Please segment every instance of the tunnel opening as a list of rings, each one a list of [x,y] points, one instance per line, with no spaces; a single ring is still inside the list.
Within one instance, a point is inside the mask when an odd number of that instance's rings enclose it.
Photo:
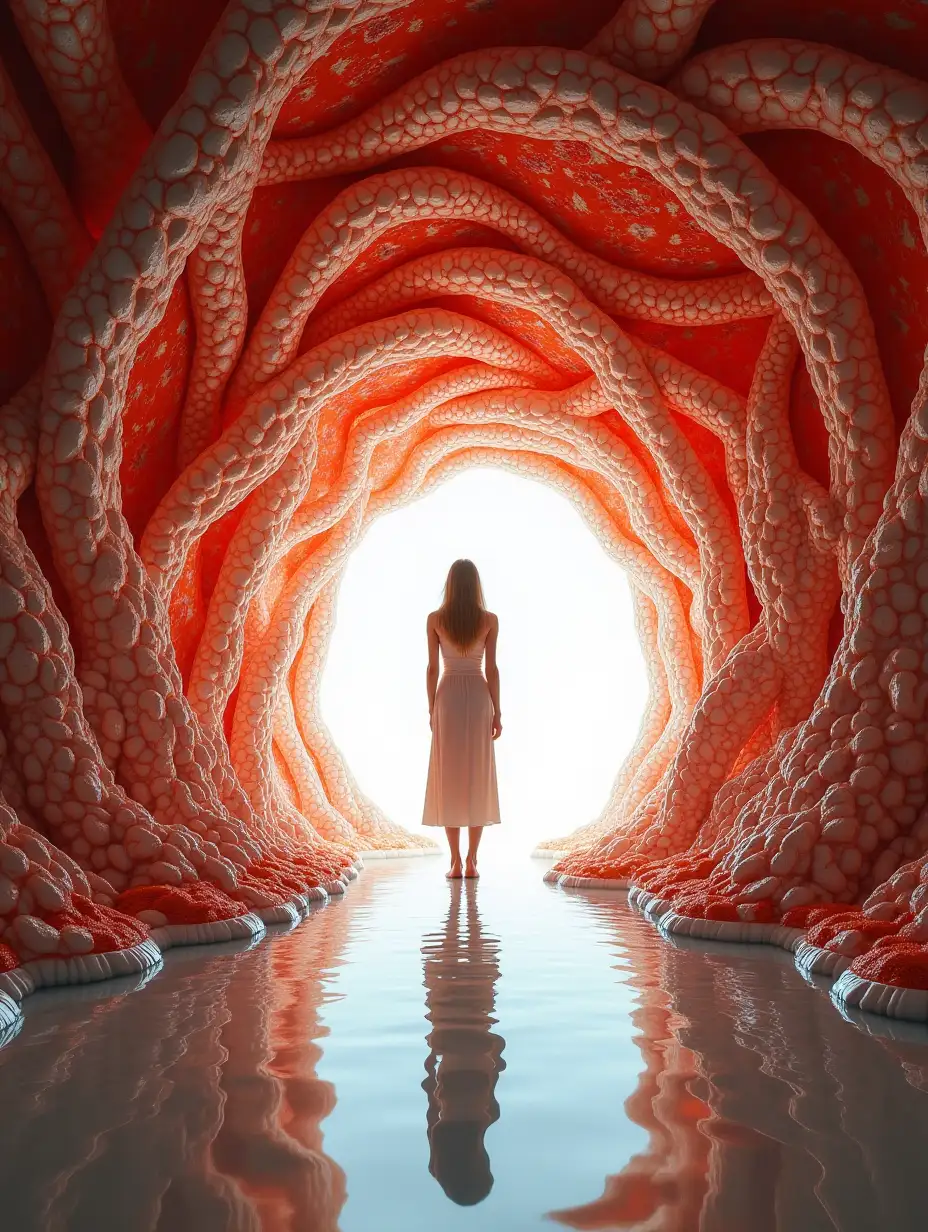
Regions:
[[[541,482],[479,466],[455,476],[427,496],[379,519],[351,555],[340,584],[336,617],[321,686],[321,708],[328,727],[363,790],[397,823],[414,831],[420,822],[430,740],[424,686],[426,614],[438,605],[448,565],[460,555],[473,559],[481,572],[488,605],[500,617],[503,735],[496,749],[503,823],[493,847],[526,851],[545,836],[567,833],[601,815],[618,769],[634,745],[645,709],[648,687],[628,580],[568,501]]]

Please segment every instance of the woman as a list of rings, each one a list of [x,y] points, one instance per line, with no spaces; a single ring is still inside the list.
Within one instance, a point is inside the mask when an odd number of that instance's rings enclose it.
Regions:
[[[486,610],[478,570],[469,559],[456,560],[448,572],[442,605],[427,620],[428,649],[427,687],[432,738],[423,825],[445,827],[452,858],[448,878],[461,878],[460,829],[467,827],[469,838],[464,877],[477,878],[477,853],[483,826],[500,823],[493,741],[502,733],[499,697],[499,675],[496,663],[498,618]],[[439,682],[439,651],[444,666]],[[486,675],[480,669],[485,655]]]

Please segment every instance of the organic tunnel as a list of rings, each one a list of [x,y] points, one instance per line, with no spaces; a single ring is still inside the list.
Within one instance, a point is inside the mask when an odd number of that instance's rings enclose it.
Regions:
[[[360,792],[320,716],[317,695],[340,573],[370,520],[478,462],[527,472],[563,491],[631,580],[651,691],[639,738],[597,823],[551,841],[555,879],[622,886],[669,931],[784,944],[807,969],[835,976],[834,997],[891,1015],[928,1019],[928,371],[921,367],[928,312],[928,88],[914,77],[928,36],[928,11],[913,1],[846,0],[839,11],[790,0],[599,0],[566,6],[555,0],[239,0],[145,6],[120,0],[9,0],[0,11],[0,731],[0,1018],[38,984],[95,980],[156,965],[166,945],[254,934],[352,881],[364,852],[426,851],[431,840],[402,831]]]

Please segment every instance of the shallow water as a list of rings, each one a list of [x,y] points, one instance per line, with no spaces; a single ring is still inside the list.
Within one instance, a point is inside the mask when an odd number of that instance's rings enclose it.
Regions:
[[[372,862],[344,899],[316,912],[294,932],[273,935],[255,946],[174,950],[149,982],[45,992],[29,999],[21,1032],[0,1052],[0,1225],[11,1232],[410,1232],[467,1229],[506,1232],[555,1227],[679,1232],[923,1230],[928,1199],[928,1030],[900,1027],[894,1040],[881,1020],[844,1021],[823,990],[804,983],[787,956],[772,950],[668,943],[613,892],[560,892],[542,884],[540,863],[488,864],[479,883],[447,885],[438,860]]]

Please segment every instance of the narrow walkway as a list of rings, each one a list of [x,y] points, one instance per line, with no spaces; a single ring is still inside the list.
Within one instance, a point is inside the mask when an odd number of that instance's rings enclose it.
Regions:
[[[489,862],[480,883],[448,886],[439,860],[373,862],[343,900],[318,911],[293,932],[269,937],[255,946],[172,951],[149,983],[39,993],[28,1001],[22,1030],[0,1053],[0,1207],[4,1229],[27,1232],[522,1232],[556,1226],[665,1232],[914,1231],[925,1226],[924,1142],[928,1141],[928,1030],[902,1027],[894,1040],[884,1020],[844,1022],[823,990],[807,985],[780,951],[669,944],[617,894],[560,892],[541,883],[542,864],[527,859],[508,870]]]

